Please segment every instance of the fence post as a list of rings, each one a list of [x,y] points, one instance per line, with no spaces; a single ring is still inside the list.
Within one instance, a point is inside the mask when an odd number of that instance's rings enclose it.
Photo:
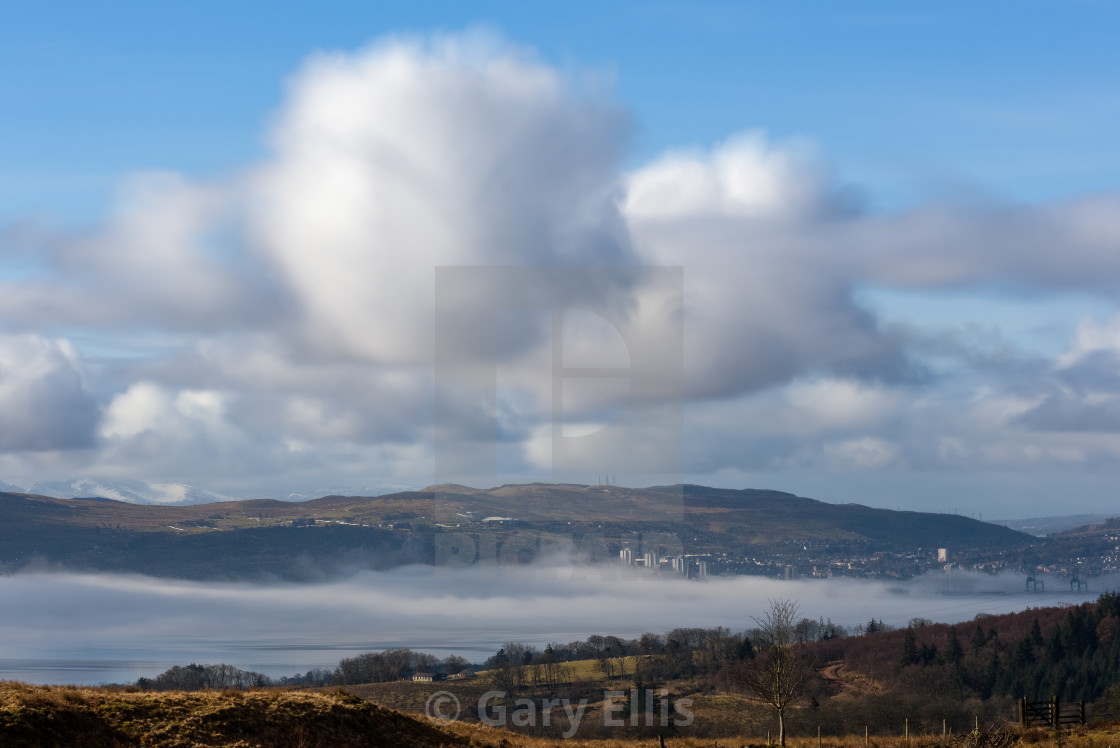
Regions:
[[[975,719],[975,732],[978,733],[980,732],[979,727],[979,721],[978,714],[974,715]]]
[[[821,748],[821,728],[819,724],[818,727],[818,748]]]
[[[1027,726],[1026,703],[1026,696],[1020,698],[1019,703],[1019,717],[1020,725],[1023,729]]]
[[[865,748],[868,748],[869,742],[868,731],[868,727],[865,723],[865,739],[864,744]]]
[[[904,725],[904,732],[905,744],[909,747],[909,733],[908,724],[909,720],[906,717]]]
[[[1086,725],[1086,716],[1085,703],[1083,699],[1079,703],[1079,716],[1081,725]]]
[[[1050,709],[1051,715],[1051,723],[1053,727],[1058,728],[1060,725],[1060,703],[1056,695],[1051,697]]]
[[[943,729],[942,733],[943,739],[946,735],[947,725],[947,721],[944,717],[943,720]]]

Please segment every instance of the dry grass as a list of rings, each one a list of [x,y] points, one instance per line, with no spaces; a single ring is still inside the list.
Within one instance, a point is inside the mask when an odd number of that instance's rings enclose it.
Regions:
[[[344,694],[281,690],[181,692],[154,693],[92,688],[40,686],[0,682],[0,746],[151,746],[186,748],[217,746],[241,748],[299,748],[315,746],[326,748],[379,745],[426,748],[464,744],[452,736],[427,723]]]
[[[597,737],[565,740],[555,737],[531,737],[466,721],[443,726],[386,709],[345,693],[270,689],[247,691],[151,693],[112,689],[38,686],[0,682],[0,746],[79,746],[115,748],[124,746],[268,748],[378,746],[409,748],[645,748],[659,745],[656,737],[602,734]],[[982,741],[968,734],[947,739],[937,736],[871,736],[866,748],[1052,748],[1120,748],[1120,725],[1064,730],[1060,736],[1045,728],[984,733]],[[667,736],[668,748],[764,748],[766,732],[762,725],[743,722],[732,737]],[[746,712],[737,697],[695,695],[693,707],[698,724],[703,720]],[[820,748],[865,748],[863,734],[844,737],[823,737]],[[819,748],[816,737],[790,737],[787,748]],[[584,719],[595,722],[595,705]]]
[[[625,738],[588,740],[526,737],[479,725],[459,723],[449,726],[448,730],[473,746],[479,748],[650,748],[658,746],[657,738]],[[1059,741],[1052,731],[1034,730],[1023,733],[1011,729],[1012,745],[1023,745],[1032,748],[1120,748],[1120,728],[1080,728],[1065,732]],[[913,737],[908,741],[901,737],[886,737],[870,736],[867,748],[970,748],[969,734],[946,740],[938,736]],[[670,737],[665,739],[666,748],[766,748],[765,741],[753,736],[714,738]],[[841,737],[822,738],[819,748],[865,748],[864,735]],[[787,740],[787,748],[818,748],[817,738],[796,737]]]

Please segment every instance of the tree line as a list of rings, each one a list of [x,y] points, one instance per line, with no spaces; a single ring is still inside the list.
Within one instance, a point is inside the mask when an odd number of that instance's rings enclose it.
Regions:
[[[759,638],[758,628],[736,632],[724,627],[704,628],[677,628],[665,634],[647,632],[633,639],[599,634],[568,643],[550,643],[542,649],[530,644],[509,641],[483,663],[470,663],[458,654],[441,658],[406,648],[364,653],[340,660],[335,669],[319,668],[291,676],[275,678],[225,664],[176,666],[153,678],[140,678],[135,684],[146,690],[189,690],[286,686],[307,686],[348,685],[406,680],[421,672],[451,675],[470,669],[489,669],[500,686],[512,694],[528,691],[557,692],[561,687],[574,685],[576,679],[570,663],[591,660],[607,679],[632,678],[648,683],[680,678],[706,677],[715,684],[726,667],[753,657],[752,637]],[[795,624],[794,635],[798,643],[824,641],[849,635],[847,629],[830,621],[802,618]]]
[[[1120,699],[1120,594],[1104,593],[1095,603],[1059,608],[1038,608],[1000,616],[979,615],[972,621],[948,626],[917,617],[898,630],[875,618],[850,630],[826,620],[788,616],[788,643],[799,651],[810,674],[838,661],[866,685],[846,690],[843,704],[833,700],[838,684],[812,676],[802,684],[802,692],[782,701],[810,707],[789,712],[790,728],[815,730],[817,724],[861,732],[865,724],[884,732],[898,727],[898,714],[909,715],[912,730],[970,729],[975,719],[993,720],[1011,717],[1018,697],[1041,701],[1054,695],[1065,701]],[[547,694],[576,697],[593,691],[585,665],[575,666],[575,661],[591,661],[603,677],[642,689],[680,680],[692,681],[692,688],[763,697],[750,687],[750,678],[772,660],[774,638],[762,619],[743,631],[716,628],[678,628],[663,634],[646,633],[634,638],[599,635],[568,643],[553,642],[541,648],[511,640],[483,663],[472,664],[457,656],[441,658],[407,649],[368,652],[341,660],[334,669],[324,668],[285,678],[274,678],[224,665],[194,665],[173,668],[155,678],[139,680],[139,687],[156,689],[247,688],[272,685],[310,686],[339,685],[404,680],[419,672],[452,674],[468,669],[488,669],[497,687],[511,694]]]
[[[1064,701],[1096,701],[1120,676],[1120,594],[1112,592],[1102,594],[1097,601],[1055,611],[1033,611],[997,619],[980,617],[969,624],[945,627],[908,627],[895,645],[897,680],[911,690],[933,693],[942,691],[956,698],[974,696],[984,701],[994,696],[1026,697],[1030,700],[1044,700],[1054,695]]]

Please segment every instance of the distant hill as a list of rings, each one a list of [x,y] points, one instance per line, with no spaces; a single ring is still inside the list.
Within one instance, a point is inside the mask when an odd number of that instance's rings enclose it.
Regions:
[[[692,485],[632,489],[616,486],[528,484],[481,490],[463,486],[443,486],[376,497],[330,496],[298,503],[266,499],[177,506],[144,505],[103,498],[61,498],[23,493],[0,492],[0,570],[37,566],[122,571],[193,578],[233,578],[263,576],[310,578],[354,568],[383,569],[410,563],[433,563],[435,538],[442,533],[497,533],[501,538],[522,528],[560,538],[589,533],[618,538],[630,532],[673,534],[687,553],[743,554],[822,545],[853,547],[863,554],[947,547],[954,550],[1015,548],[1033,540],[1020,532],[962,516],[877,509],[855,504],[831,504],[778,491],[718,489]]]
[[[764,542],[772,536],[838,538],[867,541],[874,546],[896,550],[945,547],[954,548],[1005,548],[1020,545],[1027,539],[1023,533],[958,515],[879,509],[856,504],[832,504],[776,491],[716,489],[690,485],[682,487],[685,505],[697,519],[690,524],[700,524],[699,515],[708,526],[740,523],[746,528],[752,542]]]
[[[1118,516],[1114,514],[1076,514],[1070,515],[1031,518],[1012,520],[992,520],[992,523],[1007,527],[1039,537],[1065,532],[1077,528],[1100,524]]]
[[[1117,536],[1120,536],[1120,517],[1113,516],[1091,524],[1080,525],[1060,533],[1057,537],[1061,538],[1078,537],[1095,537],[1104,536],[1115,542]]]

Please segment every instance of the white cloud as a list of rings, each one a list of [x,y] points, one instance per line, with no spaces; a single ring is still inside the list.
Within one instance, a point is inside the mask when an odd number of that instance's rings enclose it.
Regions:
[[[677,150],[624,173],[629,116],[609,93],[585,90],[528,51],[483,34],[388,39],[353,53],[316,54],[297,72],[269,129],[270,156],[224,178],[201,182],[162,172],[135,175],[123,188],[118,207],[101,227],[70,234],[26,232],[0,247],[5,256],[34,250],[40,274],[0,283],[0,466],[8,477],[129,476],[171,485],[198,481],[226,491],[256,485],[339,483],[332,476],[424,482],[431,470],[433,401],[454,411],[464,440],[479,439],[493,418],[521,461],[544,468],[550,456],[551,321],[516,312],[500,361],[501,401],[487,404],[436,391],[432,372],[434,272],[440,266],[680,266],[684,277],[685,390],[690,471],[714,475],[761,466],[799,470],[972,469],[1116,464],[1117,450],[1108,440],[1120,427],[1120,318],[1082,324],[1065,355],[1053,362],[1026,359],[994,330],[988,340],[925,319],[892,326],[859,301],[861,288],[951,290],[1045,295],[1075,291],[1113,300],[1120,281],[1120,197],[1110,194],[1040,205],[927,205],[892,214],[861,212],[819,154],[800,142],[772,143],[760,132],[735,135],[707,150]],[[671,295],[637,274],[617,273],[583,294],[617,311],[623,340],[676,318]],[[576,364],[630,364],[616,331],[569,319],[565,351]],[[566,415],[576,424],[609,423],[626,388],[572,391]],[[666,388],[630,392],[643,407],[663,407]],[[131,356],[105,355],[107,338]],[[461,305],[480,302],[464,289]],[[612,457],[588,453],[587,465]]]
[[[255,197],[248,220],[260,254],[283,274],[300,306],[299,336],[307,347],[323,353],[340,353],[388,363],[430,362],[432,346],[433,272],[437,266],[611,263],[628,259],[623,229],[612,199],[626,120],[617,108],[578,95],[556,71],[491,38],[470,36],[388,41],[353,55],[319,55],[312,59],[290,85],[290,97],[273,127],[274,160],[255,171],[249,187]]]
[[[43,451],[85,448],[91,446],[95,427],[99,414],[95,396],[87,387],[85,374],[78,355],[66,340],[48,339],[28,334],[12,336],[0,335],[0,451]]]
[[[818,379],[793,382],[785,391],[784,409],[799,421],[807,421],[810,428],[814,430],[878,426],[898,410],[905,396],[902,391],[851,380]]]
[[[1062,368],[1069,368],[1079,363],[1089,356],[1101,353],[1120,355],[1120,314],[1102,322],[1091,319],[1083,320],[1077,329],[1069,350],[1059,357],[1056,363]]]
[[[1070,290],[1110,295],[1120,286],[1120,254],[1114,250],[1120,234],[1120,195],[1105,194],[1040,205],[989,204],[973,205],[930,205],[892,215],[859,221],[834,237],[833,249],[850,260],[853,270],[865,278],[897,288],[943,289],[981,287],[992,284],[1034,292],[1050,293]]]
[[[700,152],[673,152],[666,154],[627,177],[624,212],[633,219],[671,219],[701,215],[742,217],[765,221],[783,217],[795,220],[826,207],[829,200],[825,192],[827,187],[817,159],[807,144],[789,145],[778,148],[769,144],[763,132],[737,135],[707,154]]]
[[[155,432],[173,433],[195,426],[212,432],[223,427],[226,407],[226,397],[221,393],[203,390],[187,390],[171,393],[153,382],[141,382],[132,386],[124,393],[114,398],[107,409],[100,433],[106,439],[128,439]]]
[[[896,463],[898,458],[898,451],[895,445],[875,436],[824,444],[824,452],[829,461],[837,464],[841,467],[850,467],[858,469],[879,469],[888,467]]]
[[[0,318],[7,327],[125,329],[152,324],[168,330],[231,330],[255,323],[278,306],[267,274],[247,261],[236,226],[238,201],[247,196],[238,194],[238,184],[196,184],[176,174],[152,172],[129,176],[119,193],[116,211],[99,230],[43,236],[37,246],[38,259],[48,267],[47,274],[36,278],[0,283]]]
[[[125,438],[134,437],[158,426],[171,409],[171,398],[157,385],[150,383],[139,383],[134,385],[126,392],[116,397],[110,404],[100,430],[101,435],[108,438]]]

